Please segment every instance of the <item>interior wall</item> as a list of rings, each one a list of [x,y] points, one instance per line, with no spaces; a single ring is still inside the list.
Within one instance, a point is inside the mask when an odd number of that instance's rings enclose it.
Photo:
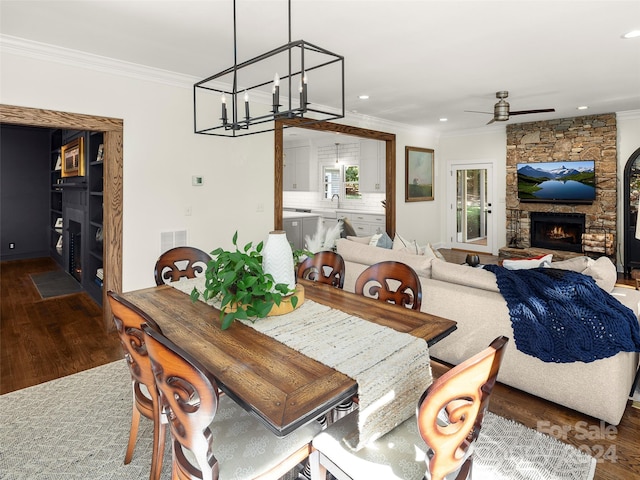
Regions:
[[[272,136],[265,134],[249,139],[221,139],[193,134],[191,89],[166,83],[106,73],[92,69],[1,52],[0,103],[119,118],[124,119],[123,222],[123,292],[153,285],[153,267],[160,252],[160,233],[168,231],[187,230],[187,243],[209,251],[218,246],[230,247],[234,230],[239,230],[240,241],[265,238],[272,227],[273,171]],[[192,187],[192,175],[204,176],[204,186]]]
[[[0,47],[0,103],[4,104],[123,119],[123,188],[122,291],[153,286],[153,265],[161,252],[160,233],[187,230],[187,244],[209,251],[219,246],[230,248],[233,234],[237,229],[240,243],[265,239],[274,224],[274,174],[273,135],[269,133],[234,139],[193,134],[192,83],[197,80],[173,74],[117,65],[115,61],[97,68],[91,63],[64,56],[46,57],[34,46],[34,50],[17,51]],[[390,132],[397,135],[397,210],[399,231],[408,237],[435,243],[439,235],[434,226],[439,224],[439,201],[404,204],[404,145],[437,148],[437,137],[431,133],[373,121],[347,118],[342,123]],[[193,175],[204,177],[203,186],[192,186]]]
[[[0,125],[0,261],[49,256],[49,234],[51,226],[49,218],[50,164],[50,134],[48,129]],[[10,243],[16,247],[10,250]]]
[[[438,188],[444,195],[447,185],[446,167],[453,163],[460,163],[472,161],[491,163],[494,167],[494,203],[492,207],[492,217],[496,225],[497,247],[492,253],[497,255],[499,248],[503,246],[500,241],[505,237],[505,196],[506,186],[505,182],[506,174],[506,131],[504,126],[495,126],[480,130],[445,136],[440,141],[440,148],[441,156],[440,167],[443,171],[439,177]],[[438,231],[441,233],[441,245],[448,246],[447,233],[448,224],[447,212],[456,211],[446,207],[446,202],[441,205],[442,216]],[[456,192],[448,192],[452,197]]]

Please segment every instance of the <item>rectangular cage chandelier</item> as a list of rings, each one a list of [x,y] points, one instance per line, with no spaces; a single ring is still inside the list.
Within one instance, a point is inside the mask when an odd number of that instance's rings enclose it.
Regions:
[[[274,120],[298,118],[304,120],[300,125],[322,122],[345,117],[344,76],[344,57],[302,40],[291,41],[291,0],[288,0],[288,43],[244,62],[237,63],[236,0],[233,0],[233,50],[234,62],[232,66],[194,84],[194,130],[196,134],[230,137],[246,136],[275,130]]]

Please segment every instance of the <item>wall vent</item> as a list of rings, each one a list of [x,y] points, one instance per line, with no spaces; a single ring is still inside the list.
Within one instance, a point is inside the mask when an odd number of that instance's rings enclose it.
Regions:
[[[161,237],[160,254],[172,248],[180,246],[187,246],[187,230],[181,230],[179,231],[165,232],[161,232]]]

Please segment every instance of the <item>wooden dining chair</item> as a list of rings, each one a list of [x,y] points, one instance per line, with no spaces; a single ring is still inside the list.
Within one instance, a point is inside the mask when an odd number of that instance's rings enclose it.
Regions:
[[[216,381],[198,361],[153,328],[144,327],[145,339],[162,404],[168,414],[169,426],[172,438],[172,478],[181,480],[192,479],[215,480],[219,478],[250,479],[278,479],[307,459],[311,450],[311,440],[321,429],[320,423],[315,422],[299,428],[283,438],[279,438],[265,427],[257,417],[241,408],[227,395],[219,395]]]
[[[331,251],[321,251],[316,253],[312,257],[308,257],[299,265],[297,273],[298,278],[306,279],[319,282],[319,283],[328,284],[343,289],[345,273],[345,264],[341,255]]]
[[[368,480],[374,478],[414,480],[459,480],[469,478],[472,471],[474,448],[497,376],[508,340],[506,337],[498,337],[486,349],[453,368],[436,380],[425,391],[418,402],[416,414],[385,435],[357,451],[349,447],[343,440],[357,433],[357,411],[342,418],[318,435],[313,442],[313,451],[310,458],[312,480],[325,480],[327,470],[339,479]]]
[[[158,259],[155,265],[154,272],[155,281],[158,286],[172,282],[178,281],[182,278],[192,278],[202,275],[205,271],[207,267],[207,263],[211,260],[211,256],[205,252],[194,247],[183,246],[173,248],[163,253]]]
[[[161,421],[161,413],[159,396],[146,347],[142,327],[143,323],[160,332],[158,325],[144,312],[113,291],[109,291],[107,295],[113,315],[113,319],[131,375],[132,383],[133,405],[130,432],[124,463],[129,464],[132,458],[136,443],[138,429],[141,415],[153,421],[154,425],[150,480],[158,480],[161,473],[166,431],[165,425]]]
[[[385,261],[370,266],[359,275],[355,284],[355,293],[367,296],[385,302],[392,303],[419,311],[421,306],[422,294],[420,281],[416,272],[409,266],[401,262]]]

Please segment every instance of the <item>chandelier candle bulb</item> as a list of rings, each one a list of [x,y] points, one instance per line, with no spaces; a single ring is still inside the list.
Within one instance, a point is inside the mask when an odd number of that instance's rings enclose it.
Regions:
[[[307,85],[308,81],[306,72],[305,72],[302,77],[300,87],[300,105],[303,111],[306,111],[307,99]]]
[[[247,120],[248,122],[250,118],[249,103],[249,96],[247,91],[245,90],[244,98],[245,110],[245,116]]]
[[[224,125],[227,123],[227,114],[226,103],[226,99],[225,94],[221,95],[221,119]]]
[[[277,73],[274,76],[273,98],[273,109],[274,113],[278,111],[279,103],[279,85],[280,81],[279,76]]]

